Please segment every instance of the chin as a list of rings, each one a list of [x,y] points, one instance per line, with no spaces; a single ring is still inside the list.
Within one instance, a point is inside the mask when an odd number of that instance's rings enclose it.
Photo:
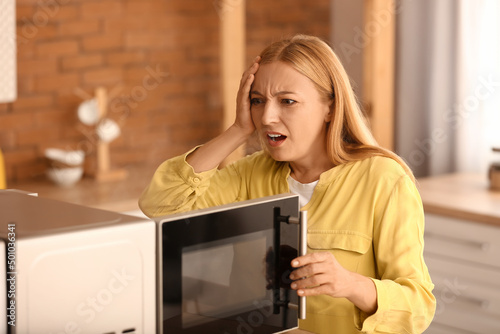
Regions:
[[[275,160],[279,162],[288,162],[290,161],[290,157],[287,156],[287,155],[280,152],[276,152],[278,151],[274,149],[270,149],[270,148],[266,146],[265,151]]]

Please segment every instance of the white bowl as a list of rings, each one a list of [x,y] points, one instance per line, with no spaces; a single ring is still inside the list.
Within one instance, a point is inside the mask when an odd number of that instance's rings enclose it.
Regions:
[[[78,107],[77,114],[80,121],[86,125],[92,126],[96,124],[99,120],[99,110],[96,98],[94,98],[89,100],[83,101]]]
[[[112,141],[117,138],[120,134],[120,129],[117,123],[111,119],[105,118],[99,124],[96,129],[96,132],[100,140],[106,143],[108,143]]]
[[[45,157],[51,160],[65,164],[71,166],[78,166],[82,164],[85,158],[84,150],[70,150],[70,151],[54,148],[49,148],[45,150]]]
[[[83,174],[83,167],[79,167],[57,168],[54,167],[47,170],[47,174],[48,178],[59,186],[68,187],[73,185],[80,180]]]

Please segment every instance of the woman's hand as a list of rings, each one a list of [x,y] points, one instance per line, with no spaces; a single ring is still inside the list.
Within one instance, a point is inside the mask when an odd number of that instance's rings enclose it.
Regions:
[[[297,293],[300,296],[328,295],[335,298],[345,297],[360,309],[368,314],[373,314],[377,308],[376,288],[372,280],[359,274],[349,271],[341,266],[334,256],[329,252],[317,252],[304,255],[291,261],[292,267],[297,268],[290,275],[290,279],[294,280],[291,286]]]
[[[250,111],[250,89],[259,66],[260,57],[256,57],[252,65],[243,73],[240,84],[239,90],[237,96],[237,106],[236,119],[233,125],[216,137],[187,156],[186,160],[192,167],[195,172],[199,173],[210,170],[218,166],[236,149],[244,143],[252,135],[255,130]]]
[[[241,131],[246,134],[251,135],[255,131],[255,127],[251,115],[251,110],[250,93],[251,87],[255,77],[255,75],[259,67],[260,57],[261,56],[257,56],[254,60],[253,64],[244,72],[241,79],[239,88],[237,96],[236,111],[236,117],[234,125]]]

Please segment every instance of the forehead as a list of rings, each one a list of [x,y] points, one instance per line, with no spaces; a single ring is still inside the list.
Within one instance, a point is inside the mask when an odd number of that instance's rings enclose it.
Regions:
[[[306,93],[310,93],[317,90],[316,89],[312,81],[304,75],[296,70],[290,65],[283,62],[275,61],[277,62],[268,63],[260,65],[255,77],[253,85],[253,90],[259,91],[261,93],[273,93],[281,91],[287,91],[299,93],[303,92]]]

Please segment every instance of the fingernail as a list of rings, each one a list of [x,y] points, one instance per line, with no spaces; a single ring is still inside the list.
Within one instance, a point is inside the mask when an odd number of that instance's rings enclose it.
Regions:
[[[293,261],[292,263],[293,264],[291,265],[295,267],[299,265],[299,262],[297,261]]]
[[[298,286],[297,285],[296,283],[292,283],[291,286],[292,289],[294,289]]]

